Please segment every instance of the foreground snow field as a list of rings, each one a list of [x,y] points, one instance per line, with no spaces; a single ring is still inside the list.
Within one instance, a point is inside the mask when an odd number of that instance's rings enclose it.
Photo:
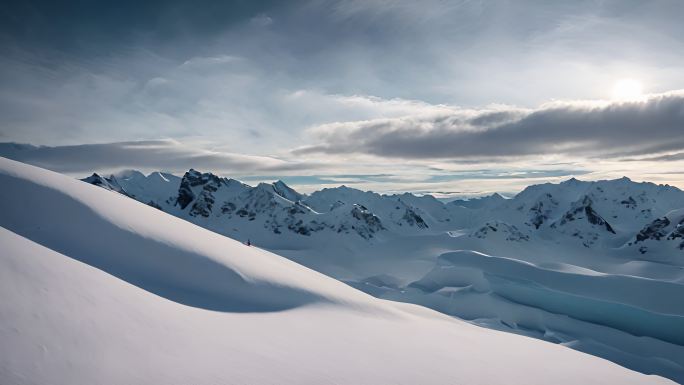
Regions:
[[[145,205],[61,175],[0,158],[0,226],[0,351],[0,384],[128,384],[132,383],[313,384],[498,384],[646,384],[671,383],[663,378],[639,374],[610,362],[551,343],[481,328],[421,307],[380,300],[274,254],[226,238]]]
[[[83,181],[126,196],[233,239],[246,240],[380,298],[422,305],[482,326],[538,338],[602,357],[639,372],[660,375],[684,383],[684,278],[684,192],[676,187],[645,182],[639,183],[626,178],[588,182],[570,179],[560,183],[533,184],[509,199],[497,194],[477,199],[442,202],[433,197],[408,194],[383,195],[342,186],[302,195],[281,181],[250,186],[235,180],[191,169],[181,177],[159,171],[145,175],[132,169],[107,176],[93,174]]]

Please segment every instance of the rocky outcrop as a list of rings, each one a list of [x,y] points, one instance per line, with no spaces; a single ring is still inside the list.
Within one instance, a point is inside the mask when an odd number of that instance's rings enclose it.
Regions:
[[[221,183],[221,179],[215,175],[210,173],[201,173],[193,169],[191,169],[184,174],[179,187],[178,194],[175,204],[182,209],[184,209],[197,198],[197,200],[191,209],[190,215],[197,216],[197,215],[206,216],[211,212],[211,207],[214,203],[214,199],[212,193],[216,191]],[[194,190],[199,186],[203,186],[196,194]]]
[[[362,205],[354,204],[351,213],[352,217],[356,219],[356,223],[350,225],[360,236],[367,239],[372,238],[374,234],[385,229],[380,219],[366,208],[366,207]]]
[[[422,229],[429,228],[427,224],[420,215],[419,215],[412,209],[406,208],[403,217],[402,215],[402,220],[410,226],[414,226],[420,228],[424,228]]]
[[[634,245],[648,241],[675,241],[682,240],[677,244],[677,248],[684,251],[684,216],[677,217],[675,216],[670,217],[666,216],[661,218],[656,219],[646,226],[635,236],[634,241],[630,242],[629,245]],[[639,247],[639,251],[643,254],[650,250],[646,245]]]
[[[190,169],[182,178],[174,205],[187,212],[190,217],[199,218],[215,218],[219,221],[255,221],[274,234],[289,232],[304,236],[310,236],[325,229],[339,233],[355,233],[366,239],[372,239],[377,232],[385,230],[380,218],[362,205],[349,205],[340,201],[328,212],[319,214],[302,202],[304,197],[281,181],[271,184],[262,182],[254,188],[229,179],[220,178],[210,173],[203,173]],[[419,215],[411,211],[406,213],[404,220],[413,226],[422,227],[427,226]]]
[[[529,212],[529,218],[528,223],[532,225],[537,229],[539,229],[541,225],[548,221],[553,210],[558,207],[558,203],[550,193],[545,193],[530,207]]]
[[[592,201],[590,197],[585,195],[582,199],[574,203],[572,208],[563,215],[559,222],[554,223],[554,227],[563,226],[574,221],[584,219],[589,223],[615,235],[616,233],[612,226],[600,215],[596,212],[592,206]]]
[[[469,235],[471,237],[482,239],[493,237],[501,237],[507,241],[518,242],[529,241],[529,236],[520,231],[516,226],[500,221],[491,221]]]
[[[621,204],[628,208],[632,209],[636,209],[637,205],[637,203],[635,199],[631,196],[628,197],[628,198],[621,201],[620,204]]]
[[[671,222],[667,217],[663,217],[655,220],[651,223],[642,229],[636,236],[635,243],[642,242],[648,239],[659,240],[667,236],[667,229]]]

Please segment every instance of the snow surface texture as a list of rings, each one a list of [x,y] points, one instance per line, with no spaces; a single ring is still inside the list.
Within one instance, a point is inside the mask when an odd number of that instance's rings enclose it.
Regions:
[[[237,181],[191,170],[181,178],[163,173],[142,174],[133,170],[105,178],[95,174],[86,181],[123,194],[214,231],[242,241],[249,239],[254,243],[378,297],[421,304],[480,325],[544,339],[597,355],[645,373],[656,373],[684,382],[684,358],[681,299],[684,273],[684,192],[673,187],[633,182],[626,178],[588,183],[572,179],[562,183],[531,186],[510,200],[497,194],[479,199],[443,203],[430,196],[382,195],[346,187],[324,189],[309,195],[299,194],[281,182],[251,187]]]
[[[415,305],[382,301],[269,252],[247,246],[123,197],[45,170],[0,158],[0,225],[0,293],[0,384],[167,384],[171,383],[280,384],[439,384],[550,384],[650,384],[670,382],[662,378],[637,373],[596,357],[542,341],[481,328]]]

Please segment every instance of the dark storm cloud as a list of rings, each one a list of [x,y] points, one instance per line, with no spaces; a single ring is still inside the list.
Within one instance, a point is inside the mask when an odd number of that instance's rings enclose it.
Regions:
[[[95,171],[108,171],[126,169],[158,170],[174,172],[181,172],[191,168],[195,168],[227,174],[300,170],[316,166],[299,162],[288,162],[273,158],[202,150],[187,146],[171,140],[143,141],[49,147],[10,143],[0,143],[0,156],[60,172],[71,173],[87,173]]]
[[[636,155],[684,149],[684,92],[650,95],[646,100],[629,102],[615,102],[557,103],[534,110],[521,110],[486,112],[457,112],[432,116],[412,117],[334,124],[320,127],[313,131],[321,138],[321,143],[296,150],[297,154],[318,153],[363,153],[387,157],[408,158],[464,158],[525,156],[551,154],[610,157],[615,157],[628,153]]]

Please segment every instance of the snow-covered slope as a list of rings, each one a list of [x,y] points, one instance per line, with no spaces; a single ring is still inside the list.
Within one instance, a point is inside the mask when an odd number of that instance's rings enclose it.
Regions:
[[[606,350],[603,354],[611,359],[645,371],[659,371],[681,380],[684,363],[684,310],[684,284],[680,281],[658,280],[629,275],[603,273],[579,266],[562,263],[537,264],[515,259],[492,256],[471,251],[460,251],[442,255],[436,267],[422,279],[408,286],[414,289],[413,295],[420,293],[430,295],[433,306],[447,313],[471,319],[490,313],[490,322],[501,322],[501,328],[517,329],[524,334],[536,335],[541,338],[572,344],[576,348],[596,354],[597,348]]]
[[[635,373],[604,360],[549,343],[480,328],[417,306],[381,301],[271,253],[226,238],[122,196],[47,171],[0,158],[0,182],[3,187],[0,202],[0,293],[0,382],[4,384],[240,383],[259,384],[308,383],[505,384],[617,384],[668,383],[665,379]]]
[[[132,196],[130,191],[159,190],[158,206],[138,197],[134,198],[230,237],[254,242],[309,267],[342,280],[374,296],[425,305],[445,313],[462,317],[481,325],[562,343],[647,373],[656,373],[684,381],[684,342],[675,337],[681,330],[682,314],[676,302],[667,302],[659,309],[650,308],[661,297],[680,298],[684,275],[683,220],[684,192],[671,186],[634,182],[626,178],[588,183],[572,179],[562,183],[531,186],[509,200],[499,195],[445,204],[429,196],[383,195],[344,187],[323,189],[308,196],[300,194],[279,182],[251,187],[244,184],[191,170],[171,188],[149,188],[145,177],[131,178],[132,172],[106,179],[100,186]],[[592,289],[582,293],[553,285],[556,278]],[[459,274],[475,269],[464,261],[478,265],[474,277],[481,277],[486,286],[462,279]],[[447,279],[433,287],[422,283],[444,275]],[[558,275],[562,272],[584,272],[580,281],[573,275]],[[456,271],[459,278],[454,284],[451,277]],[[532,266],[524,269],[510,266]]]

